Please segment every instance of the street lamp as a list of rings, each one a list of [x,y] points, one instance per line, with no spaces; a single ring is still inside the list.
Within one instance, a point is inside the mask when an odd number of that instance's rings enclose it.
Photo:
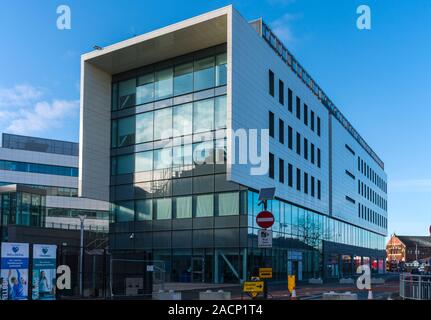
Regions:
[[[81,299],[83,296],[83,266],[84,246],[84,222],[86,218],[86,215],[79,215],[80,223],[80,252],[79,271],[79,292]]]

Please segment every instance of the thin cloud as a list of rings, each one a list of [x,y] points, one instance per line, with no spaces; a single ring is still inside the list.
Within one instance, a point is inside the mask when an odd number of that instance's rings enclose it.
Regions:
[[[294,35],[292,28],[292,22],[302,18],[301,14],[286,13],[281,17],[275,20],[271,24],[271,28],[277,37],[289,47],[291,47],[293,43],[298,42]]]
[[[54,99],[50,101],[44,98],[44,93],[42,89],[27,85],[18,85],[11,88],[0,88],[0,126],[1,131],[5,131],[11,133],[26,135],[30,135],[47,131],[51,129],[61,128],[65,123],[78,114],[79,106],[79,100],[74,100]]]
[[[399,180],[391,181],[389,185],[389,191],[392,192],[427,192],[425,193],[431,192],[431,179],[407,179],[403,180]]]

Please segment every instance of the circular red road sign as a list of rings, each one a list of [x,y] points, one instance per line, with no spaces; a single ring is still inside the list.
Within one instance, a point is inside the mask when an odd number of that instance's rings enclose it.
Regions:
[[[258,225],[262,228],[270,228],[274,223],[274,217],[272,213],[268,211],[261,211],[256,217],[256,221]]]

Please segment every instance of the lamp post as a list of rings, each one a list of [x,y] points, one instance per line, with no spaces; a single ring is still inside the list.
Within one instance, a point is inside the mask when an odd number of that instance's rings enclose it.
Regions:
[[[84,246],[84,222],[86,218],[86,215],[79,215],[80,223],[80,251],[79,270],[79,294],[82,299],[83,296],[83,266]]]

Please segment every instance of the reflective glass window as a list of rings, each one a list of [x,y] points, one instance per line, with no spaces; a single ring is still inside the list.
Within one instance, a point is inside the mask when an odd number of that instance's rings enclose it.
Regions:
[[[120,147],[127,146],[135,143],[135,121],[134,117],[126,117],[128,118],[123,118],[118,120],[118,127],[117,146]]]
[[[195,217],[204,217],[213,216],[214,204],[213,194],[208,194],[210,195],[198,195],[196,196],[196,200]]]
[[[150,73],[150,74],[145,75],[138,78],[138,86],[136,89],[136,94],[137,104],[142,104],[150,102],[154,100],[154,73]]]
[[[184,196],[182,197],[178,197],[174,200],[176,200],[176,218],[191,218],[192,216],[192,197],[190,196]]]
[[[214,122],[214,99],[208,99],[200,101],[194,103],[193,131],[195,133],[209,131],[213,130]]]
[[[194,61],[194,90],[197,91],[214,87],[214,57],[210,57]]]
[[[226,95],[224,96],[220,96],[215,98],[215,129],[226,128],[227,114],[226,105],[227,99]]]
[[[193,109],[193,103],[181,105],[173,107],[173,136],[179,136],[188,135],[192,133]]]
[[[116,205],[116,222],[123,222],[134,221],[134,201],[123,201],[125,202],[121,202]]]
[[[148,151],[144,152],[140,152],[135,154],[135,172],[148,171],[152,170],[153,168],[153,151]]]
[[[148,142],[153,140],[153,113],[151,112],[146,112],[148,113],[138,114],[136,117],[136,143],[141,143]]]
[[[228,54],[224,53],[216,56],[216,86],[226,85],[227,81],[227,55]]]
[[[174,72],[174,95],[180,95],[188,93],[193,91],[193,63],[191,63],[193,62],[187,63],[176,66]]]
[[[170,108],[166,108],[164,109],[158,110],[154,112],[154,140],[169,139],[172,135],[172,109]]]
[[[155,98],[158,99],[164,99],[172,96],[173,92],[173,70],[172,68],[169,68],[155,72]]]
[[[136,79],[131,79],[129,80],[123,81],[119,83],[119,87],[118,91],[119,99],[118,109],[121,109],[129,107],[135,105],[136,89]]]
[[[172,215],[171,212],[172,202],[170,198],[166,198],[164,199],[156,199],[156,219],[158,220],[171,219]]]
[[[231,192],[227,193],[222,193],[218,194],[218,215],[221,216],[231,215],[235,215],[239,214],[239,193],[237,192]]]
[[[170,168],[172,164],[172,149],[170,148],[164,148],[162,149],[154,150],[154,164],[153,166],[155,170]]]
[[[138,221],[147,220],[152,220],[153,213],[153,206],[152,199],[148,199],[144,200],[137,200],[136,203],[136,217]]]
[[[134,169],[134,159],[133,155],[121,155],[123,156],[118,156],[116,162],[117,167],[116,168],[116,173],[119,174],[125,174],[132,173]]]

